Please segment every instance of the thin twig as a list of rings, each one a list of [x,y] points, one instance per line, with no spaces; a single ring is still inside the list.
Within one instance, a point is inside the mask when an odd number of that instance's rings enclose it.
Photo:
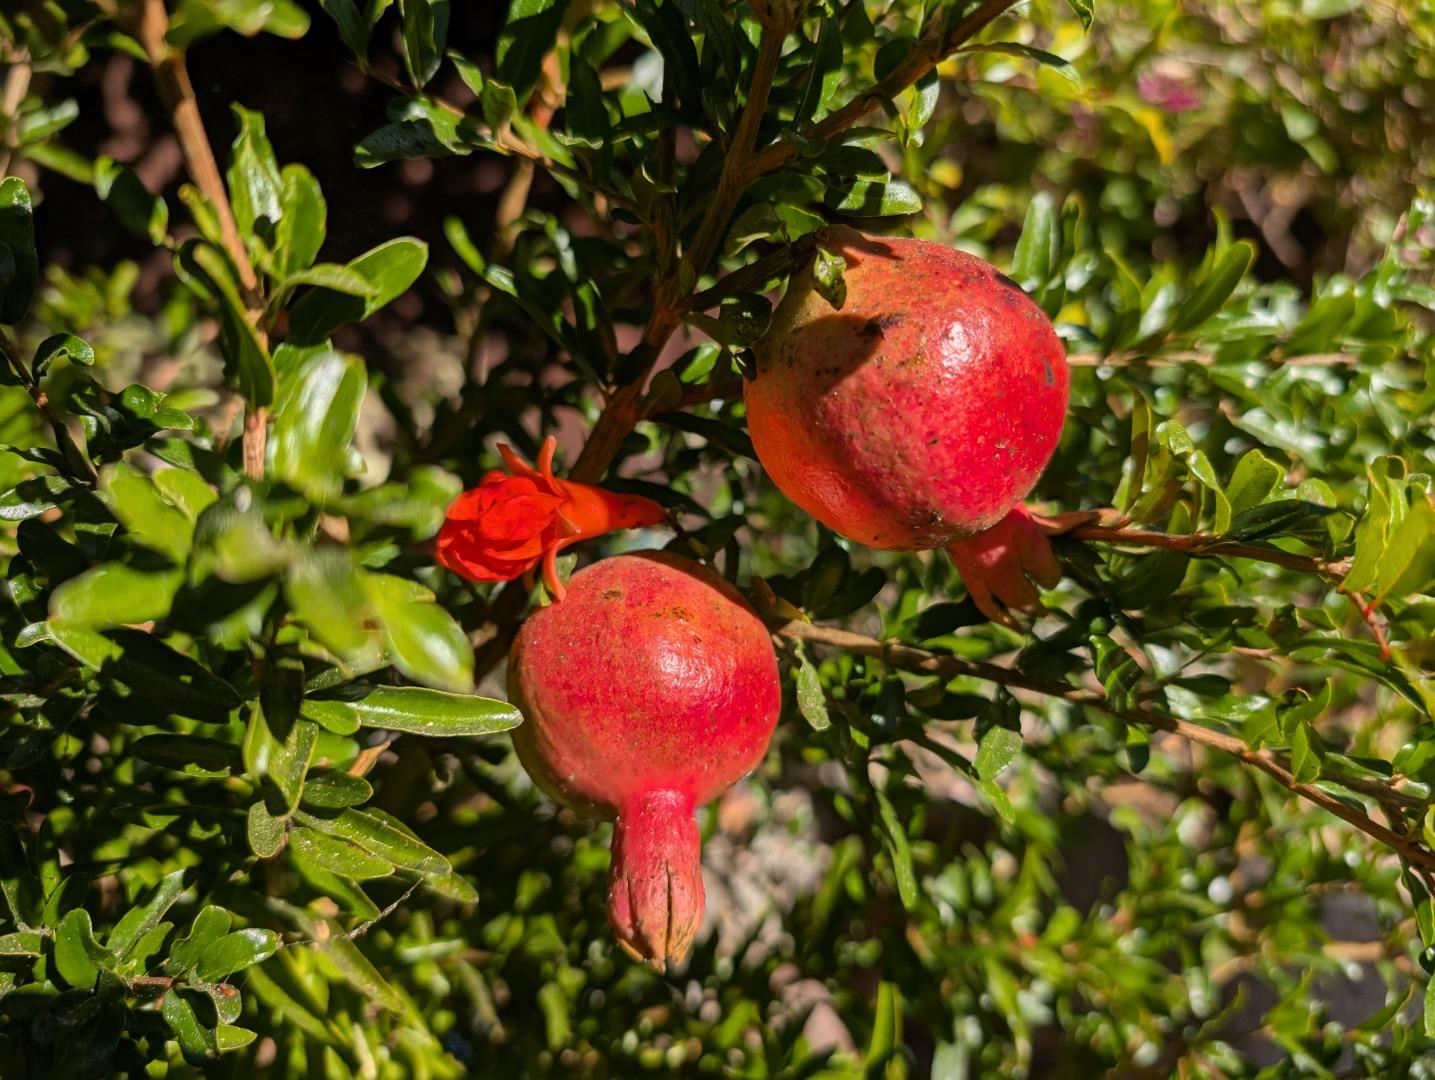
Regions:
[[[228,194],[204,125],[182,51],[172,48],[166,40],[170,20],[163,0],[145,0],[139,14],[138,36],[147,54],[160,98],[168,113],[180,145],[188,174],[214,209],[226,249],[236,269],[247,316],[267,349],[267,329],[263,322],[264,305],[259,280],[239,232]],[[256,478],[263,475],[269,412],[263,406],[249,405],[242,438],[244,474]]]
[[[0,92],[0,120],[4,121],[5,126],[0,146],[0,178],[7,176],[13,150],[18,143],[20,131],[19,110],[28,91],[32,75],[32,68],[25,53],[22,52],[10,62],[3,88]]]
[[[949,678],[963,675],[1060,698],[1074,705],[1095,708],[1133,724],[1174,734],[1184,739],[1224,752],[1263,772],[1290,791],[1319,806],[1393,849],[1409,862],[1435,869],[1435,853],[1413,843],[1319,788],[1297,780],[1288,768],[1267,751],[1252,750],[1240,738],[1144,708],[1128,709],[1113,705],[1101,692],[1079,690],[1065,683],[1032,677],[1014,669],[938,653],[895,642],[886,642],[853,632],[796,621],[775,620],[769,624],[776,636],[832,647],[845,652],[876,658],[897,668]],[[1404,803],[1411,797],[1387,785],[1375,794],[1379,781],[1364,780],[1359,789],[1383,802]]]

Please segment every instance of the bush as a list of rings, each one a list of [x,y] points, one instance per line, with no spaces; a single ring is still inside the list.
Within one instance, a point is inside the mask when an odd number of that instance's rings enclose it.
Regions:
[[[1431,493],[1435,206],[1415,186],[1435,166],[1435,17],[1421,6],[1277,0],[1179,4],[976,0],[514,0],[507,14],[435,0],[323,0],[314,14],[293,0],[63,0],[0,13],[0,351],[0,555],[8,565],[0,651],[0,1019],[4,1075],[611,1076],[1428,1076],[1435,1028],[1435,734],[1435,505]],[[660,975],[615,951],[603,914],[608,830],[539,796],[511,753],[500,660],[540,586],[473,584],[435,566],[430,543],[451,501],[498,465],[499,441],[531,458],[552,432],[564,475],[660,500],[681,529],[616,533],[577,556],[659,545],[706,561],[744,588],[775,631],[787,690],[777,740],[758,774],[702,813],[710,918],[687,965]],[[988,621],[944,557],[865,550],[816,525],[764,480],[744,427],[741,380],[788,274],[818,254],[834,221],[939,240],[996,261],[1055,319],[1074,366],[1070,419],[1033,499],[1061,519],[1064,578],[1030,626]]]

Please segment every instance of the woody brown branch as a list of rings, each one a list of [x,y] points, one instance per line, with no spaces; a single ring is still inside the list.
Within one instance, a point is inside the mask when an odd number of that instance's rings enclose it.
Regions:
[[[148,57],[157,90],[177,136],[189,176],[214,209],[228,255],[235,267],[247,316],[267,349],[267,331],[263,323],[263,306],[258,277],[240,235],[229,198],[201,116],[183,52],[172,48],[166,40],[170,20],[163,0],[145,0],[139,12],[137,35]],[[263,475],[268,417],[265,407],[251,405],[247,407],[242,441],[244,475],[256,478]]]
[[[1426,868],[1435,868],[1435,854],[1398,834],[1317,787],[1297,780],[1288,768],[1269,752],[1252,749],[1237,737],[1144,708],[1128,709],[1115,706],[1099,691],[1081,690],[1064,683],[1037,678],[1004,666],[937,653],[896,642],[882,641],[849,631],[798,621],[777,620],[768,623],[777,636],[835,648],[845,652],[875,658],[904,670],[950,678],[962,675],[1063,699],[1072,704],[1094,708],[1138,726],[1168,732],[1179,737],[1226,753],[1267,774],[1283,787],[1331,813],[1395,851],[1410,862]],[[1411,805],[1412,796],[1391,786],[1367,780],[1358,789],[1385,804]]]

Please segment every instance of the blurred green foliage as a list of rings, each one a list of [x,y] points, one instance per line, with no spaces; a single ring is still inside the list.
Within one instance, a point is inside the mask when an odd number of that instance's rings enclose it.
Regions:
[[[0,620],[0,1067],[6,1075],[987,1077],[1002,1076],[1429,1076],[1435,1024],[1435,734],[1435,504],[1431,503],[1435,210],[1417,186],[1435,164],[1435,12],[1415,0],[1153,0],[1022,4],[856,0],[516,0],[481,52],[452,48],[449,5],[432,0],[183,0],[22,2],[0,14],[0,175],[0,521],[7,594]],[[615,951],[603,920],[607,833],[538,797],[500,733],[519,719],[502,700],[502,647],[530,597],[446,576],[425,548],[450,500],[497,464],[497,440],[531,455],[545,433],[614,432],[606,483],[665,501],[685,531],[613,538],[609,548],[662,544],[711,561],[771,613],[800,619],[779,641],[789,691],[783,722],[764,768],[702,816],[711,923],[684,969],[660,977]],[[1035,496],[1053,513],[1114,507],[1125,525],[1178,543],[1060,541],[1068,576],[1029,629],[985,622],[944,559],[862,550],[819,528],[774,492],[751,457],[736,378],[790,268],[817,248],[825,290],[840,302],[841,262],[820,254],[821,227],[836,220],[953,243],[998,262],[1053,315],[1075,364],[1070,423]],[[359,184],[424,158],[499,162],[504,184],[492,219],[451,217],[440,234],[361,243],[351,221],[333,220],[301,147],[272,145],[263,114],[235,105],[228,129],[209,131],[223,175],[156,196],[129,163],[83,155],[67,142],[86,74],[115,54],[153,69],[162,102],[185,100],[184,51],[220,40],[243,56],[258,34],[328,36],[336,84],[352,63],[393,92],[388,121],[353,147]],[[32,209],[56,176],[88,185],[116,231],[172,256],[157,305],[135,306],[139,265],[41,266]],[[413,341],[409,374],[363,354],[362,326],[387,319]],[[416,285],[441,291],[444,318],[410,326],[397,301]],[[775,25],[791,31],[764,76],[762,42]]]

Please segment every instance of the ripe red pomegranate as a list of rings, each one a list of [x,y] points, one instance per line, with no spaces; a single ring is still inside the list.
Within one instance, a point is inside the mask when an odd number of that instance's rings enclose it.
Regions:
[[[758,374],[745,388],[749,428],[758,457],[778,487],[799,506],[842,535],[869,546],[902,551],[949,547],[972,587],[971,574],[991,565],[993,552],[1009,552],[998,573],[970,589],[986,611],[992,593],[1016,607],[1035,595],[1010,562],[1035,546],[1045,553],[1019,569],[1049,582],[1053,565],[1039,530],[1024,513],[1005,521],[1030,491],[1058,443],[1067,405],[1068,373],[1063,348],[1048,318],[1015,282],[981,259],[938,244],[910,239],[871,238],[847,227],[833,227],[823,243],[846,258],[846,302],[837,311],[815,290],[810,268],[796,274],[758,349]],[[1011,536],[973,556],[965,542],[1000,523]]]
[[[565,599],[536,611],[526,622],[511,649],[509,693],[526,717],[515,738],[520,759],[537,784],[557,801],[589,816],[616,818],[609,883],[609,918],[621,945],[632,955],[661,969],[685,956],[701,920],[704,904],[696,810],[760,764],[777,721],[781,695],[776,659],[767,629],[737,591],[709,569],[670,554],[647,552],[604,559],[572,576]]]

